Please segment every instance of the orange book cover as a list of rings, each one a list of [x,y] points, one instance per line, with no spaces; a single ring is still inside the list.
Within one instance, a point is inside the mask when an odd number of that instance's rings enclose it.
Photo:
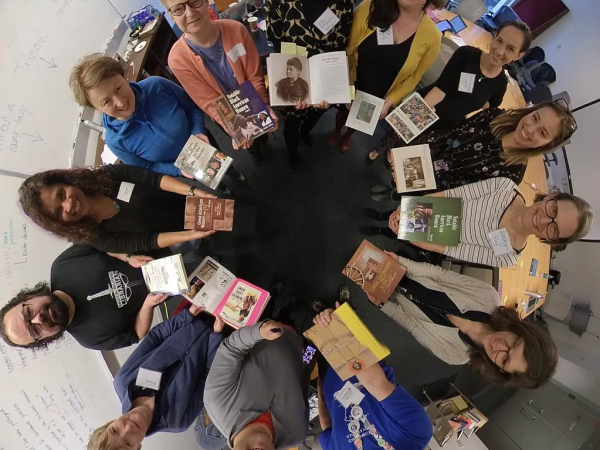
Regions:
[[[184,229],[190,229],[202,231],[209,231],[213,230],[220,231],[233,231],[234,200],[222,199],[212,199],[192,197],[186,197],[186,203],[184,225]]]

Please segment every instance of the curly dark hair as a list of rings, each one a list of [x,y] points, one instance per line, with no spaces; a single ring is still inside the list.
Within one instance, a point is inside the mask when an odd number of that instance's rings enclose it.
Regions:
[[[19,189],[19,200],[25,214],[31,218],[33,222],[48,231],[74,242],[85,242],[97,236],[98,232],[98,224],[90,218],[86,217],[74,223],[63,223],[45,212],[41,199],[43,189],[61,185],[78,187],[87,197],[108,196],[114,191],[116,183],[104,169],[86,168],[74,168],[52,170],[38,173],[26,179]]]
[[[48,283],[46,282],[40,282],[31,288],[25,288],[18,292],[0,311],[0,335],[7,344],[14,347],[39,348],[44,348],[48,346],[48,344],[62,337],[63,333],[62,331],[52,336],[41,339],[25,346],[17,345],[10,340],[7,334],[4,322],[4,319],[7,313],[14,307],[20,305],[30,299],[36,297],[47,296],[51,296],[52,292]]]
[[[500,306],[492,312],[490,326],[496,331],[506,331],[514,333],[519,339],[518,343],[524,342],[524,355],[527,366],[525,373],[507,373],[502,371],[488,356],[484,349],[474,347],[469,354],[471,366],[481,374],[494,382],[502,385],[535,389],[547,383],[552,377],[556,369],[558,358],[557,348],[548,331],[537,324],[521,320],[517,309]]]

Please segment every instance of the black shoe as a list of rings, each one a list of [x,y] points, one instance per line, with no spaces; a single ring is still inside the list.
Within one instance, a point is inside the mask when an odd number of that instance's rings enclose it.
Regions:
[[[375,194],[371,195],[371,199],[378,202],[392,200],[392,196],[390,196],[394,193],[391,191],[385,193]]]
[[[294,173],[297,171],[299,158],[297,154],[293,154],[295,155],[290,155],[288,163],[288,167],[291,172]]]
[[[381,228],[380,227],[366,226],[364,227],[360,227],[359,230],[363,235],[370,236],[379,235],[380,233]]]
[[[309,302],[309,306],[316,312],[319,313],[326,309],[327,308],[326,305],[319,300],[318,299],[314,299]]]
[[[369,218],[380,221],[388,220],[383,218],[381,213],[373,209],[369,208],[368,208],[366,209],[365,210],[365,215]]]
[[[301,140],[303,144],[307,149],[312,150],[314,145],[313,139],[312,138],[309,133],[302,133],[301,136]]]
[[[233,190],[230,187],[223,183],[221,183],[217,188],[216,190],[221,193],[225,195],[231,195],[233,194]]]
[[[374,194],[381,194],[386,193],[392,190],[389,185],[376,185],[371,188],[371,192]]]
[[[350,293],[349,289],[347,285],[341,284],[338,289],[338,300],[340,304],[344,304],[342,303],[347,302],[350,300]]]

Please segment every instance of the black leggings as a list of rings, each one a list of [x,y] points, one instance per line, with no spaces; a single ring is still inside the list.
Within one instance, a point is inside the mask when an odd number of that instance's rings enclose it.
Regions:
[[[290,155],[294,155],[298,153],[298,147],[301,135],[308,135],[320,119],[327,110],[318,108],[311,108],[301,117],[296,116],[292,113],[285,118],[284,123],[283,135]]]

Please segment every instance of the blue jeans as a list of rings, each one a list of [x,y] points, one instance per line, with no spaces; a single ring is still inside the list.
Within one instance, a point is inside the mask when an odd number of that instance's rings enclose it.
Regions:
[[[208,425],[206,425],[207,413],[204,407],[197,418],[194,430],[195,437],[198,444],[203,450],[220,450],[228,445],[227,439],[223,436],[216,426],[208,418]]]

